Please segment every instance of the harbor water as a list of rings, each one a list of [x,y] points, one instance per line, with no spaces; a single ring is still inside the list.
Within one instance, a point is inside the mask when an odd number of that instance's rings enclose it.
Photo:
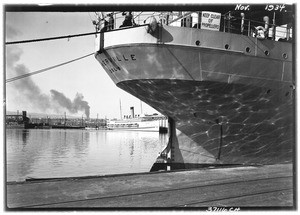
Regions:
[[[47,178],[68,177],[89,176],[130,173],[149,172],[158,155],[166,145],[168,140],[168,135],[155,132],[129,131],[105,130],[71,130],[49,129],[6,129],[6,171],[7,181],[23,181],[29,178]]]

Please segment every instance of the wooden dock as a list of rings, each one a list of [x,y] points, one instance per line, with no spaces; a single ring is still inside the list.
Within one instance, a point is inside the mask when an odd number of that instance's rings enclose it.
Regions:
[[[71,209],[82,208],[97,208],[101,209],[122,208],[164,208],[197,207],[206,208],[214,206],[217,207],[277,207],[291,209],[295,208],[293,174],[293,164],[281,164],[279,165],[254,166],[196,169],[192,170],[135,174],[92,177],[70,178],[63,179],[37,180],[22,182],[7,182],[6,199],[7,209],[23,209],[27,208],[31,209],[44,208],[67,208]]]

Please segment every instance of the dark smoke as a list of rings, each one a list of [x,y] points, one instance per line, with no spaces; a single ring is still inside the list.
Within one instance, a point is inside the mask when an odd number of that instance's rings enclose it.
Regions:
[[[86,117],[89,118],[90,112],[90,105],[89,107],[88,102],[84,101],[83,98],[84,98],[82,94],[77,93],[75,98],[73,102],[74,108],[78,110],[84,110],[85,112]]]
[[[13,83],[13,86],[16,91],[17,89],[19,93],[22,94],[23,98],[32,104],[37,108],[43,110],[48,109],[49,106],[50,108],[50,103],[49,96],[41,92],[40,88],[35,84],[31,78],[24,78]],[[30,72],[26,66],[22,64],[18,64],[17,62],[20,58],[23,52],[22,51],[19,47],[8,47],[6,48],[7,70],[7,76],[8,78],[12,77],[16,77]]]
[[[60,106],[67,108],[71,113],[73,113],[72,102],[69,98],[67,98],[64,94],[52,89],[53,90],[50,90],[52,96],[52,100],[57,102]]]
[[[59,111],[57,107],[53,104],[56,103],[60,105],[60,107],[66,108],[70,113],[78,113],[78,111],[84,111],[87,118],[89,118],[90,112],[90,107],[87,102],[83,100],[83,95],[78,93],[76,95],[73,101],[72,101],[63,94],[55,90],[50,90],[51,96],[44,94],[41,90],[38,85],[35,84],[31,77],[25,77],[27,78],[20,79],[13,82],[9,83],[8,88],[8,95],[6,96],[16,97],[16,92],[21,96],[17,99],[19,103],[25,102],[30,104],[35,109],[45,112],[51,110],[57,113]],[[19,76],[28,73],[32,72],[23,64],[18,63],[23,53],[23,51],[20,47],[16,46],[6,46],[6,77],[7,79]],[[21,34],[19,31],[15,30],[9,26],[6,26],[6,38],[12,39]]]
[[[16,29],[9,25],[7,25],[5,31],[6,29],[6,38],[9,39],[13,39],[20,35],[22,35],[22,33],[17,29]]]
[[[89,118],[90,112],[90,107],[87,102],[82,99],[84,98],[82,94],[77,93],[73,101],[73,102],[62,93],[52,89],[51,91],[50,89],[52,101],[55,101],[61,106],[65,108],[71,113],[78,113],[78,111],[85,111],[85,114],[87,118]]]

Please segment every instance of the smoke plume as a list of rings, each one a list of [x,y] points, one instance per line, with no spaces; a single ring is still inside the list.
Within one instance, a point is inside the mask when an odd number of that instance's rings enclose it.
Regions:
[[[26,100],[32,104],[39,109],[45,110],[46,109],[50,106],[50,103],[49,96],[41,92],[40,88],[36,85],[30,77],[26,78],[16,81],[12,84],[14,89],[14,91],[18,91],[18,93],[22,99],[21,100],[26,101]],[[21,57],[22,53],[23,54],[22,50],[18,47],[10,47],[10,46],[6,48],[7,70],[7,74],[8,78],[12,77],[16,77],[30,72],[28,68],[23,64],[19,64],[17,63]]]
[[[84,111],[87,118],[89,118],[90,112],[90,107],[87,102],[82,99],[84,98],[82,94],[77,93],[73,101],[72,101],[68,98],[62,93],[52,89],[51,91],[50,89],[51,94],[51,98],[52,100],[57,102],[60,106],[66,108],[69,112],[74,114],[77,113],[79,112],[77,111]]]
[[[84,111],[87,118],[89,118],[90,112],[90,107],[88,104],[88,102],[83,100],[84,99],[83,94],[77,93],[73,101],[68,98],[62,93],[55,90],[54,89],[50,90],[51,95],[46,94],[42,92],[40,88],[33,80],[30,76],[25,78],[14,81],[7,84],[7,98],[7,104],[13,103],[17,106],[22,106],[22,108],[28,108],[45,112],[51,112],[58,113],[66,108],[70,113],[75,114],[79,111]],[[18,46],[15,45],[11,46],[6,46],[6,77],[7,79],[20,76],[21,75],[32,72],[25,65],[17,62],[22,58],[23,50]],[[6,38],[12,39],[21,34],[16,30],[9,26],[6,26]]]
[[[9,25],[6,25],[6,30],[5,28],[6,32],[6,38],[9,39],[13,39],[20,35],[22,35],[22,33],[17,29],[16,29]]]

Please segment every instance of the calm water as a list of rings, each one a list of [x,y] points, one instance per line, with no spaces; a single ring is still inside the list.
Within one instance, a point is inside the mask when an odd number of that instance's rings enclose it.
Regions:
[[[148,172],[158,156],[166,144],[168,139],[166,134],[159,134],[158,132],[124,131],[81,130],[37,129],[6,129],[6,149],[7,181],[21,181],[27,178],[41,178],[64,177],[85,176],[141,172]]]

